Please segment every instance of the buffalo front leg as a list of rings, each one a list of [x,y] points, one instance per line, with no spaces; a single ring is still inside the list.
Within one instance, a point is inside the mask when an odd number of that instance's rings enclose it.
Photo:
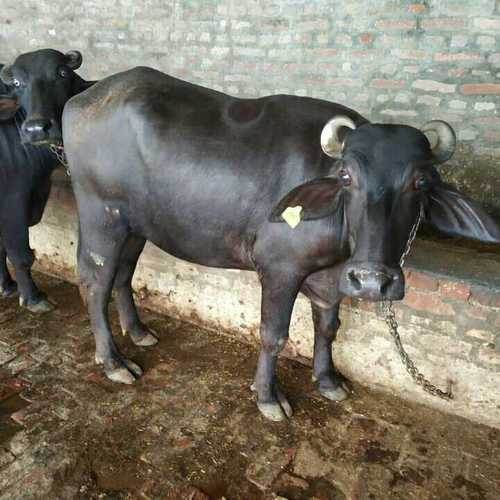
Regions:
[[[29,245],[29,240],[28,221],[24,210],[20,209],[15,218],[10,219],[3,224],[2,233],[2,241],[8,257],[14,269],[18,287],[20,305],[25,307],[33,313],[41,313],[49,311],[53,309],[46,297],[37,287],[32,278],[31,272],[31,268],[34,262],[34,254]]]
[[[112,381],[128,384],[133,383],[142,373],[141,368],[133,362],[124,357],[119,351],[113,339],[108,316],[108,308],[114,280],[118,269],[121,252],[127,237],[125,226],[114,226],[100,227],[94,223],[98,218],[91,218],[92,212],[98,207],[94,206],[86,211],[80,209],[80,239],[78,249],[78,268],[81,292],[87,305],[96,345],[96,352],[95,357],[96,363],[103,365],[106,376]],[[86,219],[87,215],[90,220],[88,225]]]
[[[291,277],[284,274],[269,273],[261,276],[262,291],[261,308],[261,323],[260,328],[261,346],[255,378],[252,388],[257,394],[257,405],[261,413],[269,420],[280,421],[292,416],[292,409],[280,387],[275,373],[278,355],[285,347],[288,337],[290,320],[295,300],[302,280],[296,277]]]
[[[339,302],[334,307],[327,309],[322,308],[312,303],[312,314],[314,326],[314,348],[313,371],[313,380],[317,382],[319,391],[324,397],[334,401],[341,401],[346,399],[349,395],[342,385],[343,379],[338,374],[334,368],[332,356],[332,344],[335,339],[340,326],[339,313]]]
[[[17,284],[12,278],[7,267],[7,254],[5,249],[0,238],[0,298],[5,298],[13,296],[17,291]]]
[[[133,293],[131,283],[139,257],[145,245],[146,240],[142,238],[130,235],[127,239],[123,247],[120,257],[119,265],[114,284],[116,305],[119,313],[120,322],[123,334],[129,334],[132,340],[136,345],[143,346],[151,346],[157,343],[157,339],[141,321],[137,312],[133,297]]]

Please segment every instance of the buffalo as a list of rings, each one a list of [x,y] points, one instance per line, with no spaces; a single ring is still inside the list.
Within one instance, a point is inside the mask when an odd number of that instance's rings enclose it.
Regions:
[[[50,192],[52,171],[60,164],[57,155],[47,147],[53,142],[46,140],[45,134],[50,128],[59,130],[59,136],[62,111],[65,101],[59,103],[47,98],[39,109],[39,114],[26,123],[26,110],[32,109],[31,95],[24,92],[25,78],[29,76],[25,72],[20,79],[10,77],[8,67],[0,66],[2,74],[6,76],[4,83],[0,82],[0,298],[10,297],[19,291],[19,303],[32,312],[37,313],[49,311],[53,307],[44,293],[38,289],[31,276],[31,268],[35,258],[29,244],[29,228],[40,221]],[[77,52],[70,52],[65,55],[66,64],[59,69],[59,86],[64,88],[65,96],[77,94],[93,83],[85,81],[73,73],[71,77],[66,79],[81,63],[81,55]],[[43,78],[30,81],[30,86],[37,89],[38,94],[43,91]],[[17,284],[10,275],[6,263],[7,256],[14,267]],[[46,70],[43,58],[36,70],[43,74]],[[45,115],[54,117],[50,120],[43,120]],[[64,87],[65,81],[69,82],[70,86]]]
[[[29,244],[29,227],[38,223],[42,216],[50,190],[52,172],[59,164],[56,157],[48,148],[31,145],[22,139],[21,126],[25,118],[24,112],[19,106],[17,100],[13,94],[13,89],[0,82],[0,262],[0,298],[7,298],[19,293],[20,304],[35,313],[46,312],[52,308],[44,293],[38,289],[31,276],[31,268],[34,261],[34,256]],[[13,280],[7,267],[7,256],[13,265],[17,282]]]
[[[174,256],[201,265],[257,271],[262,289],[261,314],[261,347],[253,386],[260,412],[270,420],[282,420],[293,413],[274,372],[278,355],[285,346],[294,302],[300,291],[311,300],[314,328],[313,376],[322,395],[337,402],[348,396],[332,361],[332,344],[339,326],[339,303],[344,296],[396,301],[404,296],[404,278],[399,261],[420,212],[428,223],[445,233],[500,243],[500,228],[478,205],[441,180],[436,167],[451,158],[457,142],[451,126],[442,121],[431,121],[419,129],[404,125],[373,123],[347,107],[323,100],[287,95],[240,99],[178,79],[151,68],[139,67],[107,77],[76,96],[72,89],[79,78],[68,67],[65,54],[44,50],[21,55],[0,75],[7,83],[16,85],[27,114],[24,126],[29,141],[60,143],[63,137],[79,214],[78,268],[81,292],[87,303],[96,344],[96,362],[103,364],[106,376],[116,382],[131,383],[142,374],[139,366],[121,354],[113,341],[107,308],[114,287],[121,326],[138,345],[151,345],[157,340],[139,318],[133,300],[131,282],[135,266],[147,240]],[[60,128],[60,109],[65,105]]]

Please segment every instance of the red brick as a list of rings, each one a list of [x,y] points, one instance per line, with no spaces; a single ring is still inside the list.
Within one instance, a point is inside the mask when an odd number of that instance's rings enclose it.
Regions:
[[[489,364],[500,365],[500,352],[488,347],[481,347],[478,351],[478,360],[481,364],[485,363]]]
[[[470,287],[467,283],[450,281],[440,281],[440,292],[443,297],[463,301],[467,301],[471,293]]]
[[[400,49],[398,48],[391,51],[391,54],[395,56],[399,59],[418,60],[423,60],[427,58],[427,53],[425,50],[415,49]]]
[[[369,85],[369,86],[373,88],[386,89],[400,89],[404,88],[405,84],[404,80],[377,79],[372,79]]]
[[[476,319],[486,320],[488,316],[489,311],[488,308],[481,306],[476,306],[469,303],[465,309],[467,316]]]
[[[202,491],[192,486],[176,486],[171,488],[166,492],[166,496],[161,496],[166,500],[179,499],[202,500],[210,500],[210,497]],[[145,497],[147,495],[140,495]]]
[[[323,75],[310,75],[305,77],[302,80],[303,83],[312,84],[324,84],[327,78]]]
[[[342,299],[342,305],[348,308],[352,307],[352,298],[347,296]]]
[[[374,58],[380,57],[383,55],[383,51],[380,49],[366,49],[362,50],[354,50],[350,52],[350,56],[352,57],[361,58],[367,57]]]
[[[319,20],[307,21],[297,23],[295,27],[297,31],[302,32],[306,31],[319,30],[326,30],[329,28],[329,24],[327,20],[323,19],[317,19]]]
[[[471,288],[471,302],[477,304],[489,307],[495,307],[500,308],[500,291],[490,289],[486,287],[479,286],[475,286]]]
[[[416,28],[416,21],[412,19],[384,19],[376,22],[375,25],[376,28],[382,30],[410,30]]]
[[[339,78],[334,78],[330,80],[328,80],[328,84],[332,86],[351,87],[360,87],[363,83],[363,81],[359,79]]]
[[[370,312],[374,312],[376,310],[376,306],[375,302],[368,300],[363,300],[363,299],[358,301],[357,306],[359,309]]]
[[[406,278],[407,283],[410,287],[420,289],[432,291],[438,291],[438,280],[428,275],[415,271],[408,271]]]
[[[426,347],[431,346],[432,351],[441,355],[446,355],[459,356],[465,358],[469,358],[473,345],[469,343],[461,341],[449,336],[432,334],[424,334],[419,337],[420,342]]]
[[[456,84],[449,84],[438,81],[425,79],[425,80],[421,79],[417,79],[412,83],[412,87],[421,90],[428,92],[453,93],[455,93],[456,89]]]
[[[495,339],[495,334],[491,331],[475,329],[471,329],[466,332],[467,337],[471,337],[482,341],[488,343],[493,343]]]
[[[487,128],[491,128],[500,129],[500,117],[491,116],[491,115],[489,116],[484,116],[471,119],[471,123]]]
[[[339,50],[334,48],[314,48],[316,49],[311,49],[307,50],[307,55],[313,57],[334,57],[338,55],[339,54]]]
[[[496,314],[494,317],[493,321],[493,325],[496,329],[500,329],[500,315]],[[500,336],[498,340],[500,343]]]
[[[415,3],[413,3],[408,6],[408,11],[414,14],[419,14],[425,11],[427,7],[426,6],[425,4]]]
[[[454,30],[465,27],[466,21],[463,17],[443,17],[441,18],[430,18],[422,20],[422,28],[425,30]]]
[[[473,60],[478,61],[482,59],[481,54],[473,52],[459,52],[455,53],[443,52],[439,52],[434,55],[434,60],[438,62],[446,62],[465,61],[469,61]]]
[[[23,408],[23,409],[17,411],[13,413],[12,413],[10,417],[17,423],[24,426],[25,425],[25,421],[27,414],[28,410],[27,408]]]
[[[375,38],[375,34],[367,32],[363,33],[362,32],[359,36],[361,43],[365,44],[369,44],[373,42]]]
[[[497,16],[493,18],[475,18],[473,22],[474,26],[482,31],[489,31],[498,32],[500,29],[500,20]]]
[[[179,438],[176,441],[176,445],[178,448],[185,449],[190,447],[193,443],[193,439],[187,436],[184,436]]]
[[[311,43],[312,39],[312,35],[309,33],[298,33],[294,35],[294,41],[300,44],[307,45]]]
[[[483,136],[486,142],[500,142],[500,131],[498,131],[488,130],[484,132]]]
[[[500,95],[500,84],[492,83],[474,83],[472,84],[464,84],[460,86],[460,90],[463,94],[468,95]]]
[[[86,380],[88,380],[92,382],[99,382],[104,381],[104,376],[102,372],[100,371],[93,371],[95,372],[91,372],[86,376]]]
[[[263,66],[263,71],[266,73],[279,73],[283,71],[283,67],[281,64],[273,63],[265,63]]]
[[[11,397],[18,392],[7,384],[0,384],[0,401],[2,401]]]
[[[453,67],[448,70],[448,75],[451,77],[456,78],[460,78],[467,74],[469,71],[467,68],[463,67]]]
[[[449,316],[454,314],[454,309],[450,304],[444,303],[438,295],[434,293],[426,293],[409,289],[405,296],[404,302],[408,307],[438,315],[447,315]]]

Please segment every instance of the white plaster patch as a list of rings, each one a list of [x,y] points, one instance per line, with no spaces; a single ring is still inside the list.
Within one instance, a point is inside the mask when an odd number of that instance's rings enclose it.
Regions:
[[[105,258],[94,252],[90,251],[89,254],[92,259],[97,266],[102,267],[103,267],[105,262]]]
[[[480,111],[491,111],[495,109],[495,107],[496,107],[494,102],[477,102],[474,107],[475,110]]]

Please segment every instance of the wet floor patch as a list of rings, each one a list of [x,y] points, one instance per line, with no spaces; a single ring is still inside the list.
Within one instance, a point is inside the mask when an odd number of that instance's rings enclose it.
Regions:
[[[32,498],[77,499],[273,499],[420,499],[497,499],[500,488],[500,431],[421,407],[355,385],[350,400],[340,404],[327,401],[318,394],[310,378],[310,369],[292,360],[280,360],[278,372],[295,412],[292,420],[280,423],[267,422],[258,414],[250,387],[258,351],[224,336],[148,311],[142,311],[143,320],[159,334],[159,345],[142,349],[120,334],[115,311],[111,319],[121,351],[144,368],[144,376],[132,386],[117,385],[107,380],[93,361],[94,347],[88,320],[75,287],[51,278],[36,276],[59,308],[40,317],[20,310],[14,300],[1,301],[0,346],[0,499]]]

